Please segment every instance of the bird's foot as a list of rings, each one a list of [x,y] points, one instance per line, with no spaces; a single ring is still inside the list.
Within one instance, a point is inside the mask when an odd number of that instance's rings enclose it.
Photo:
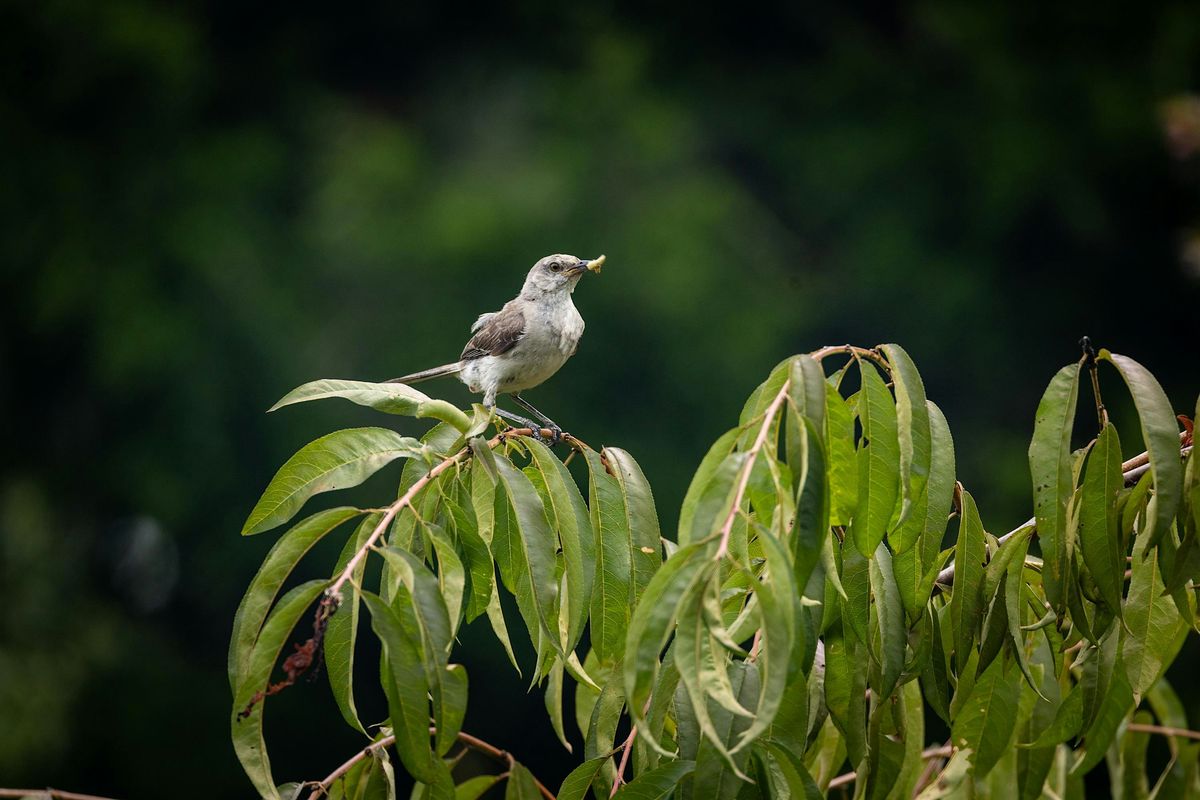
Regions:
[[[548,446],[552,447],[562,441],[564,437],[568,435],[563,429],[553,422],[548,422],[545,427],[537,428],[534,429],[534,435],[539,441]]]

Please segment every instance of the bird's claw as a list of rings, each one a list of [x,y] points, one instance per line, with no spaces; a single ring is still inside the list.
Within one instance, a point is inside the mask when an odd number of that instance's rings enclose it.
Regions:
[[[534,436],[542,443],[551,447],[557,444],[567,435],[560,427],[555,424],[550,425],[534,430]]]

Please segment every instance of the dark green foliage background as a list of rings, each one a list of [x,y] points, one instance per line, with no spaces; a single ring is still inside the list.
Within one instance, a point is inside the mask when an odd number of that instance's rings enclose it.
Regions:
[[[762,11],[527,2],[502,10],[429,5],[350,13],[232,3],[48,2],[0,7],[0,409],[5,437],[0,484],[0,784],[56,785],[124,796],[245,796],[248,787],[228,744],[224,656],[234,606],[272,537],[243,540],[236,532],[274,468],[315,435],[368,420],[369,412],[339,404],[262,414],[285,390],[314,377],[381,379],[453,358],[476,314],[507,300],[534,259],[551,251],[609,255],[609,267],[575,296],[590,326],[577,358],[530,398],[585,441],[630,449],[654,485],[664,530],[671,530],[686,483],[707,445],[733,422],[746,394],[781,357],[829,343],[900,341],[920,364],[929,394],[946,412],[958,446],[959,472],[997,535],[1029,516],[1026,452],[1038,396],[1083,333],[1146,364],[1184,412],[1200,390],[1195,354],[1200,277],[1179,265],[1179,242],[1197,216],[1195,167],[1172,161],[1163,144],[1157,104],[1200,83],[1200,20],[1190,3],[1144,4],[1119,17],[1082,3],[1029,10],[938,2],[852,9],[836,3]],[[553,786],[571,763],[554,739],[537,694],[527,695],[487,636],[467,630],[461,652],[474,682],[466,729],[510,748]],[[279,776],[319,778],[356,746],[323,689],[298,687],[272,705],[273,755]],[[353,498],[386,496],[397,475],[392,469]],[[428,389],[461,405],[469,398],[452,381]],[[379,698],[363,719],[385,714]]]

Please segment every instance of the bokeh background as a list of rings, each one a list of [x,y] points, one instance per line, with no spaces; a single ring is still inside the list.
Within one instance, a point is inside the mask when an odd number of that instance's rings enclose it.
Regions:
[[[328,430],[371,422],[418,433],[421,426],[335,403],[263,413],[286,390],[315,377],[382,379],[455,358],[475,316],[508,300],[535,259],[552,251],[610,257],[603,277],[586,279],[575,297],[589,327],[577,357],[529,398],[586,441],[629,448],[651,479],[665,529],[671,530],[689,475],[708,444],[733,423],[743,398],[780,358],[828,343],[899,341],[912,353],[955,432],[961,474],[996,534],[1027,518],[1030,502],[1025,453],[1037,399],[1054,370],[1077,357],[1080,335],[1141,360],[1158,375],[1180,412],[1193,408],[1200,383],[1197,355],[1200,249],[1189,232],[1200,220],[1199,113],[1187,93],[1200,88],[1200,16],[1191,2],[1130,4],[1119,14],[1090,3],[822,3],[678,8],[666,3],[391,4],[372,9],[302,4],[47,0],[0,4],[0,626],[0,785],[52,785],[126,798],[250,796],[229,744],[225,649],[234,607],[275,533],[242,540],[239,525],[276,467],[298,447]],[[473,693],[466,729],[512,750],[553,786],[574,762],[554,740],[537,692],[528,695],[489,637],[471,628],[463,637]],[[319,683],[273,698],[267,730],[279,779],[320,778],[358,746]],[[355,495],[369,504],[392,491],[393,468]],[[462,386],[447,381],[427,388],[461,404],[470,400]],[[327,570],[340,542],[311,556],[313,574]],[[364,716],[381,719],[383,702],[364,693]],[[1200,695],[1189,692],[1189,711],[1200,721]],[[1183,664],[1198,664],[1194,640]]]

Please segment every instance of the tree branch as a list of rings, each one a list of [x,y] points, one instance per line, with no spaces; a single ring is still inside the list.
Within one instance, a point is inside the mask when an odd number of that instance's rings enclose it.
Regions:
[[[1200,732],[1185,729],[1147,724],[1129,722],[1125,728],[1129,731],[1141,732],[1157,734],[1170,737],[1177,737],[1186,738],[1194,740],[1200,740]]]
[[[944,745],[925,749],[921,754],[923,760],[946,757],[952,755],[953,751],[953,747],[949,745]],[[828,784],[827,791],[853,783],[856,779],[856,772],[852,771],[835,777]]]
[[[1122,472],[1125,485],[1138,480],[1142,475],[1150,469],[1149,456],[1146,451],[1122,463]],[[935,580],[935,587],[949,587],[953,585],[955,566],[952,561],[948,566],[941,571]],[[997,542],[1001,545],[1026,528],[1036,525],[1036,518],[1030,518],[1026,522],[1000,537]],[[1190,444],[1184,444],[1187,440],[1187,433],[1183,431],[1180,435],[1181,446],[1180,455],[1182,457],[1190,453],[1194,447]],[[1034,536],[1037,533],[1035,527]]]
[[[316,800],[320,797],[326,795],[335,782],[351,770],[357,763],[370,756],[373,751],[391,746],[395,743],[395,736],[391,735],[372,743],[352,756],[324,779],[314,785],[307,800]],[[460,731],[457,736],[457,740],[467,747],[482,753],[505,763],[510,771],[517,760],[509,753],[479,738]],[[539,791],[546,800],[556,800],[555,795],[535,777],[531,775]],[[110,800],[106,798],[91,798],[82,794],[69,797],[64,796],[64,800]],[[430,727],[430,735],[435,734],[437,729]],[[6,795],[18,798],[22,795]]]
[[[614,797],[624,782],[624,775],[628,765],[633,747],[633,743],[637,734],[637,726],[633,725],[626,740],[621,746],[623,750],[622,756],[617,769],[617,773],[610,792],[610,798]]]
[[[747,453],[748,457],[741,471],[731,508],[720,530],[721,537],[716,556],[719,561],[727,552],[729,540],[736,517],[742,503],[755,462],[768,437],[774,417],[787,397],[791,380],[786,380],[765,412],[763,423],[753,444]]]

